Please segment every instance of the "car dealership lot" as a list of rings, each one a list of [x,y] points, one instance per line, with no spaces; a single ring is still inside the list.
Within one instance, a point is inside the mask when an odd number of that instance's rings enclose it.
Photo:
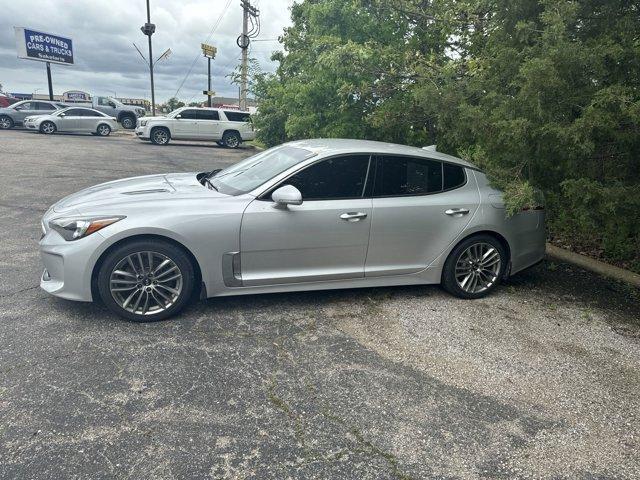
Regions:
[[[518,276],[492,296],[475,302],[455,299],[434,286],[315,292],[215,299],[195,304],[182,317],[155,324],[126,323],[97,305],[72,303],[49,297],[37,287],[42,268],[37,255],[40,218],[51,202],[89,185],[127,176],[176,171],[200,171],[223,167],[251,154],[253,149],[227,150],[214,145],[178,142],[159,148],[125,134],[107,138],[65,135],[45,136],[23,131],[1,131],[0,136],[0,398],[0,478],[637,478],[640,474],[640,396],[640,304],[638,293],[568,266],[548,261]]]

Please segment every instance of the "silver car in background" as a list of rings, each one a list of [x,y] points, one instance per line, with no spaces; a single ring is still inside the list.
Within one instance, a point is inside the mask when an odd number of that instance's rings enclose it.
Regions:
[[[501,193],[490,186],[485,175],[469,162],[432,150],[370,141],[323,139],[292,142],[269,149],[221,171],[151,175],[109,182],[72,194],[52,206],[43,217],[40,250],[45,267],[40,286],[51,294],[71,300],[88,301],[100,298],[113,312],[134,321],[162,320],[180,311],[194,294],[209,297],[277,292],[398,285],[441,284],[449,292],[463,298],[480,298],[495,289],[501,279],[541,261],[545,252],[544,210],[535,207],[507,218]]]
[[[117,129],[117,123],[116,119],[94,109],[79,107],[69,107],[47,115],[41,115],[26,117],[24,121],[25,128],[47,134],[52,134],[58,132],[89,133],[101,136],[108,136],[113,131]]]
[[[35,100],[21,101],[4,108],[0,108],[0,129],[9,129],[15,126],[22,125],[26,117],[37,115],[45,115],[67,107],[65,104],[59,102]]]

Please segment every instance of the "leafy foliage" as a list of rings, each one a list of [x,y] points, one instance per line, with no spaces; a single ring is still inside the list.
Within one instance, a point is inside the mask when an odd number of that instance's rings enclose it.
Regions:
[[[291,7],[292,23],[281,38],[284,51],[273,54],[280,64],[274,75],[257,74],[252,87],[261,104],[255,120],[262,141],[268,145],[305,137],[342,137],[375,139],[421,146],[437,143],[439,150],[466,157],[486,170],[494,184],[505,190],[508,208],[512,213],[536,202],[536,192],[541,189],[547,201],[551,234],[602,250],[609,259],[633,262],[640,269],[640,4],[628,0],[325,0],[305,0]]]

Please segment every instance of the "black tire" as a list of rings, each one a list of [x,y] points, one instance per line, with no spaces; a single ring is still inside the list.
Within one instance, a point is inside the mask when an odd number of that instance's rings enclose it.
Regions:
[[[11,117],[10,117],[6,115],[0,115],[0,129],[4,130],[13,128],[15,124]]]
[[[190,259],[183,249],[169,242],[154,239],[148,240],[133,240],[120,246],[108,254],[103,262],[97,275],[97,285],[100,296],[106,307],[114,313],[126,319],[136,322],[153,322],[163,320],[177,314],[184,309],[192,297],[196,281],[195,271]],[[136,256],[137,252],[153,252],[169,259],[176,265],[181,276],[181,292],[168,308],[152,313],[142,314],[141,312],[135,313],[123,307],[114,297],[117,293],[112,293],[110,287],[112,274],[118,264],[132,254]],[[143,291],[153,286],[148,284],[138,284],[134,289],[140,292],[139,296],[151,299],[154,293],[148,294]]]
[[[57,127],[56,126],[53,122],[49,121],[44,121],[40,126],[40,130],[39,128],[40,133],[46,134],[49,135],[53,134],[57,131]]]
[[[98,125],[97,129],[95,133],[99,136],[109,136],[111,132],[111,127],[108,125],[103,123],[103,124]]]
[[[170,132],[167,128],[163,127],[154,127],[150,133],[150,139],[153,144],[160,145],[165,145],[169,143],[171,138]]]
[[[509,262],[508,254],[501,242],[491,235],[483,234],[478,234],[470,237],[459,243],[450,253],[445,263],[442,274],[442,285],[445,290],[457,297],[465,299],[474,299],[483,297],[489,294],[495,289],[502,279]],[[494,248],[499,256],[499,265],[495,267],[496,271],[491,275],[487,275],[479,264],[478,266],[483,273],[478,273],[477,278],[481,279],[480,281],[487,283],[487,287],[480,291],[469,291],[465,289],[460,285],[456,276],[456,267],[460,259],[465,265],[467,260],[466,252],[471,247],[481,248],[482,245],[488,245]],[[470,266],[462,268],[467,268],[471,271],[476,269],[476,264],[469,259]],[[463,284],[465,272],[458,272],[462,279]],[[493,281],[489,281],[493,276],[497,277]],[[461,259],[463,253],[465,257]]]
[[[131,115],[126,115],[121,117],[120,122],[123,128],[126,129],[134,129],[136,126],[137,120],[135,116]]]
[[[234,148],[234,149],[239,147],[242,141],[240,134],[236,131],[228,131],[223,134],[222,142],[224,146],[228,148]]]

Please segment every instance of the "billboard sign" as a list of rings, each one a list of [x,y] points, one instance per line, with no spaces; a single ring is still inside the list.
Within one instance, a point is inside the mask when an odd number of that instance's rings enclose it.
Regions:
[[[21,27],[14,27],[18,57],[21,58],[67,65],[73,65],[74,63],[72,40],[69,38]]]
[[[81,91],[75,90],[73,91],[68,91],[64,92],[62,96],[64,101],[75,102],[87,102],[91,101],[91,97],[88,93]]]

